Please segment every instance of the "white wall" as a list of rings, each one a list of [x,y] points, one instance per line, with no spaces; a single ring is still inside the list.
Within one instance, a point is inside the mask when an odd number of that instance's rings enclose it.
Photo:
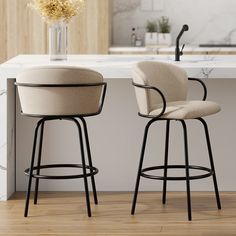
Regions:
[[[197,45],[201,43],[214,42],[219,43],[232,41],[232,43],[236,43],[236,0],[156,0],[163,4],[162,10],[156,11],[145,11],[141,10],[141,1],[146,4],[150,1],[148,0],[114,0],[113,19],[113,45],[129,45],[131,32],[132,27],[139,27],[139,35],[143,37],[145,30],[146,20],[154,20],[161,16],[168,16],[170,19],[172,27],[172,37],[175,39],[183,24],[187,23],[190,27],[190,31],[184,34],[183,42],[189,44]]]

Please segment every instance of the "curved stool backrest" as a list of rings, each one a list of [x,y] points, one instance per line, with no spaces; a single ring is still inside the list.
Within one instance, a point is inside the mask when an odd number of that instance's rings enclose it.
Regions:
[[[87,69],[75,67],[55,66],[45,66],[43,67],[35,67],[27,69],[18,75],[16,79],[16,84],[18,88],[22,112],[27,115],[38,116],[80,116],[95,115],[101,112],[104,96],[102,96],[102,90],[105,94],[106,85],[103,81],[103,76],[97,72]]]
[[[182,69],[178,67],[171,64],[160,62],[152,62],[141,62],[136,65],[133,69],[133,82],[140,85],[144,85],[153,86],[161,90],[164,95],[167,102],[179,101],[183,101],[187,99],[187,87],[188,77],[186,72]],[[135,86],[135,91],[139,109],[140,113],[147,115],[159,105],[163,103],[161,98],[159,94],[155,93],[155,91],[148,90],[136,87]]]

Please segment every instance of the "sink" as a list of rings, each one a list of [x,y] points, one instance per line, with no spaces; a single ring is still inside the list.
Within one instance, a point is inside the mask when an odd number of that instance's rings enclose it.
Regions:
[[[209,58],[204,58],[206,59],[202,58],[199,58],[195,59],[181,59],[180,62],[187,63],[191,63],[206,62],[213,61],[213,59]]]
[[[200,44],[199,47],[236,47],[236,44]]]

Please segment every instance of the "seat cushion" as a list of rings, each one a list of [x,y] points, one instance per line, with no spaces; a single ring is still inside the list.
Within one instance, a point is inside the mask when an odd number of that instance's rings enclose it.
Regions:
[[[220,111],[221,109],[219,105],[217,103],[209,101],[178,101],[176,102],[168,102],[167,105],[166,110],[164,114],[161,118],[172,119],[193,119],[202,117],[214,114]],[[149,115],[154,116],[156,116],[160,114],[162,110],[162,106],[160,106],[154,110],[149,113]]]

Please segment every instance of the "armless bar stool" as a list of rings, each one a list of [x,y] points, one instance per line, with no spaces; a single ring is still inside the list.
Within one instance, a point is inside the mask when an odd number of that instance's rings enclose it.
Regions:
[[[215,193],[218,209],[221,209],[220,197],[219,195],[214,164],[208,129],[207,125],[202,117],[214,114],[220,111],[220,106],[214,102],[206,101],[207,93],[207,89],[203,81],[195,78],[189,78],[184,70],[174,65],[158,62],[140,62],[133,68],[133,85],[135,86],[135,90],[139,111],[139,115],[142,117],[151,119],[147,124],[145,129],[138,172],[132,207],[131,214],[135,213],[136,202],[137,198],[140,180],[141,177],[163,181],[163,192],[162,201],[164,205],[166,202],[166,195],[167,181],[186,181],[187,196],[188,216],[190,222],[192,218],[191,211],[190,180],[200,179],[212,176],[213,178]],[[199,166],[194,166],[189,164],[187,131],[186,120],[190,119],[196,119],[202,123],[205,131],[210,163],[210,168]],[[166,121],[166,139],[164,165],[145,168],[143,168],[143,164],[148,132],[151,125],[157,121]],[[170,123],[174,120],[178,121],[182,124],[184,137],[185,159],[185,165],[169,165],[168,161],[169,139]],[[204,92],[204,96],[202,101],[187,101],[187,88],[188,80],[199,82],[203,86]],[[185,176],[180,177],[168,177],[168,169],[184,169],[186,174]],[[164,172],[163,176],[152,175],[147,172],[154,170],[163,170]],[[200,175],[190,176],[190,169],[200,170],[204,172]]]
[[[57,180],[83,178],[86,196],[87,210],[88,216],[91,217],[91,213],[89,193],[87,177],[91,177],[92,186],[95,204],[98,204],[94,174],[98,174],[98,169],[93,166],[91,156],[88,132],[85,117],[97,115],[101,113],[106,93],[106,84],[103,80],[102,75],[92,70],[75,67],[49,66],[39,67],[30,68],[19,74],[16,79],[16,84],[18,89],[22,112],[23,115],[33,117],[40,118],[36,126],[35,130],[31,163],[29,168],[25,170],[25,174],[29,177],[24,216],[28,217],[28,212],[31,188],[32,178],[36,179],[34,199],[34,204],[37,204],[39,183],[39,179],[52,179]],[[44,129],[45,122],[53,120],[66,120],[74,122],[78,130],[82,164],[63,164],[41,165],[41,159]],[[78,174],[62,176],[48,175],[41,175],[39,170],[52,168],[77,168],[82,169],[82,174]],[[88,160],[88,165],[86,165],[84,147],[85,140]],[[38,145],[38,155],[37,165],[34,166],[36,151]],[[39,131],[40,129],[40,136],[38,141]],[[83,128],[82,132],[81,124]]]

